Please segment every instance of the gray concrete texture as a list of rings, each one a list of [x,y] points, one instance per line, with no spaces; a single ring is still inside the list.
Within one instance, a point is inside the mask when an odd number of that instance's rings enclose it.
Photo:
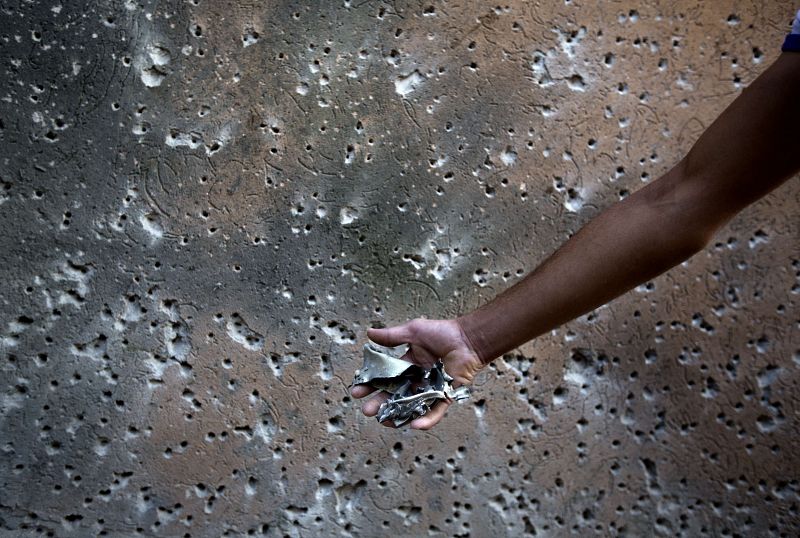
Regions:
[[[667,171],[734,97],[775,59],[797,5],[783,1],[509,1],[498,3],[442,1],[63,1],[3,2],[0,11],[0,210],[2,274],[0,316],[0,524],[3,536],[617,536],[793,536],[800,530],[797,444],[800,366],[800,184],[795,178],[735,218],[702,253],[651,282],[496,361],[477,379],[471,400],[455,406],[432,432],[386,429],[362,414],[347,392],[370,326],[465,313],[517,281],[597,213]]]

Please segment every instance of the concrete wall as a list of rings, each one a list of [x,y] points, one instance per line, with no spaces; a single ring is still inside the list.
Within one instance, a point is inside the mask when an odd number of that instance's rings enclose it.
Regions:
[[[494,363],[477,381],[471,401],[452,407],[443,423],[430,433],[388,430],[362,415],[347,391],[368,326],[464,313],[515,282],[597,213],[668,170],[734,97],[775,59],[797,3],[781,1],[485,2],[326,1],[314,2],[177,1],[57,2],[5,2],[0,11],[0,228],[0,450],[0,525],[7,536],[221,536],[468,536],[581,535],[784,536],[798,534],[798,423],[800,182],[793,180],[734,219],[703,252],[668,273]]]

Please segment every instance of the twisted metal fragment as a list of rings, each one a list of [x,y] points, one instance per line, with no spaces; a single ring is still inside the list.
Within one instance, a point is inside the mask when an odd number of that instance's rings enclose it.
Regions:
[[[463,386],[456,389],[452,385],[453,378],[445,372],[443,363],[440,359],[429,370],[394,356],[371,342],[364,345],[364,362],[362,368],[356,371],[353,384],[367,384],[391,394],[389,399],[380,406],[377,416],[379,422],[390,420],[397,427],[426,414],[438,400],[459,401],[469,397],[469,390]],[[400,357],[408,349],[404,345]]]

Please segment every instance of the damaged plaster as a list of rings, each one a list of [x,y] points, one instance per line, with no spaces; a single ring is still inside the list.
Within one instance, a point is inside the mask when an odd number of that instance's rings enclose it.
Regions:
[[[782,1],[519,2],[264,2],[119,0],[107,2],[7,2],[0,6],[0,268],[0,534],[12,536],[589,536],[788,536],[798,534],[798,403],[800,260],[800,183],[794,179],[738,216],[700,254],[651,282],[494,362],[432,432],[386,429],[362,414],[347,392],[369,327],[465,313],[520,279],[598,212],[666,172],[735,96],[775,59],[796,7]]]

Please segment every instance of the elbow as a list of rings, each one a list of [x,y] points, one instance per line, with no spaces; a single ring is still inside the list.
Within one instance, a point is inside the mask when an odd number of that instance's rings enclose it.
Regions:
[[[716,232],[716,228],[711,229],[704,229],[694,230],[683,238],[678,248],[680,253],[681,261],[683,261],[703,251],[711,242]]]
[[[712,243],[717,232],[728,220],[714,219],[708,219],[701,215],[695,216],[684,211],[680,211],[672,217],[674,224],[666,229],[670,237],[666,238],[666,242],[674,254],[676,264],[682,262],[703,251]]]
[[[704,250],[712,241],[714,234],[712,230],[691,226],[679,225],[670,229],[666,229],[659,245],[663,250],[668,265],[673,266],[683,262]]]
[[[656,243],[657,247],[663,250],[664,265],[670,267],[677,265],[702,252],[712,243],[717,228],[698,224],[685,221],[686,222],[675,222],[670,226],[664,228],[660,242]]]
[[[719,211],[719,206],[709,199],[710,193],[702,177],[702,171],[692,168],[688,160],[684,159],[665,175],[642,190],[643,202],[661,225],[659,226],[660,244],[667,248],[678,263],[704,250],[710,243],[717,232],[732,216]]]
[[[678,164],[677,181],[675,187],[675,198],[678,202],[674,218],[680,219],[687,224],[690,229],[686,234],[687,247],[695,254],[703,250],[712,243],[717,232],[727,224],[744,206],[730,196],[725,189],[719,189],[719,179],[714,171],[702,165],[694,164],[689,160],[690,155]]]

